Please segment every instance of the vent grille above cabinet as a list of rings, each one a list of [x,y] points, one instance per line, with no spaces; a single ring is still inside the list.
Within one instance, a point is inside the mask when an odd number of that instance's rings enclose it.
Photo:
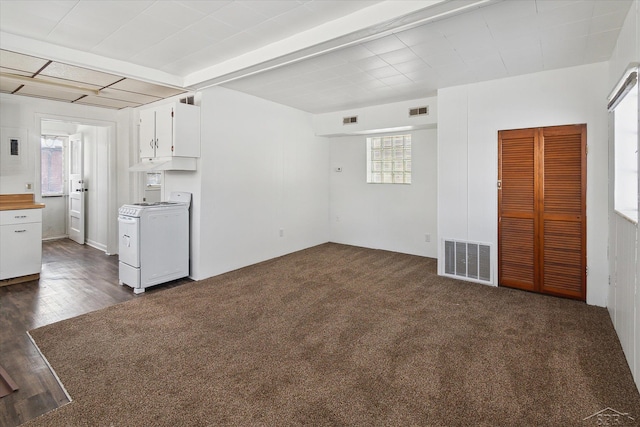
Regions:
[[[459,278],[463,278],[486,283],[493,283],[492,277],[491,260],[491,244],[450,240],[444,240],[444,275]]]
[[[414,116],[427,115],[429,114],[429,110],[428,106],[424,106],[422,107],[418,107],[409,109],[409,117]]]
[[[356,124],[358,121],[358,117],[356,116],[352,116],[350,117],[344,117],[343,120],[343,125],[352,124]]]

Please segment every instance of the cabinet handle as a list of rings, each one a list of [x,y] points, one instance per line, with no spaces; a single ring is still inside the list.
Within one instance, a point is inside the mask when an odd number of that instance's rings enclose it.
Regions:
[[[155,148],[158,148],[158,139],[156,139],[155,144]]]
[[[150,148],[152,148],[153,150],[154,146],[154,140],[152,140],[154,139],[150,140]]]
[[[15,233],[23,233],[27,231],[23,229],[24,230],[14,230]]]

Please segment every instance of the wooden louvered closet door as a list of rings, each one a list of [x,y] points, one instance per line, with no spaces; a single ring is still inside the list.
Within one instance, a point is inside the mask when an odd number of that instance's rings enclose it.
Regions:
[[[498,241],[499,285],[584,300],[586,293],[586,125],[570,125],[541,128],[499,131],[499,179],[501,185],[498,199],[499,207]]]

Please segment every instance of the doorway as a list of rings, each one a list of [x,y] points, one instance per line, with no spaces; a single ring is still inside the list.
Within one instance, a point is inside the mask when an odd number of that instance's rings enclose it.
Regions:
[[[586,124],[498,131],[498,183],[498,285],[582,300],[586,300]]]
[[[43,212],[43,239],[72,238],[79,243],[85,243],[106,253],[115,253],[116,235],[115,176],[115,123],[46,116],[40,116],[40,134],[57,135],[65,139],[64,150],[64,193],[56,197],[48,197],[42,193],[43,201],[46,206]],[[83,209],[77,210],[81,200]]]

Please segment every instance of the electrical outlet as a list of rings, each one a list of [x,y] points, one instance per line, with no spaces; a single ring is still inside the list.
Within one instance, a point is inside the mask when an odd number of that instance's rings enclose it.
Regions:
[[[338,224],[340,221],[340,216],[336,216],[335,219]]]
[[[32,190],[33,188],[33,184],[31,183],[26,183],[25,185],[25,189],[28,191]]]
[[[279,235],[280,237],[284,237],[284,229],[280,229],[279,231]]]
[[[425,242],[431,242],[431,235],[428,233],[426,233],[425,236]]]

